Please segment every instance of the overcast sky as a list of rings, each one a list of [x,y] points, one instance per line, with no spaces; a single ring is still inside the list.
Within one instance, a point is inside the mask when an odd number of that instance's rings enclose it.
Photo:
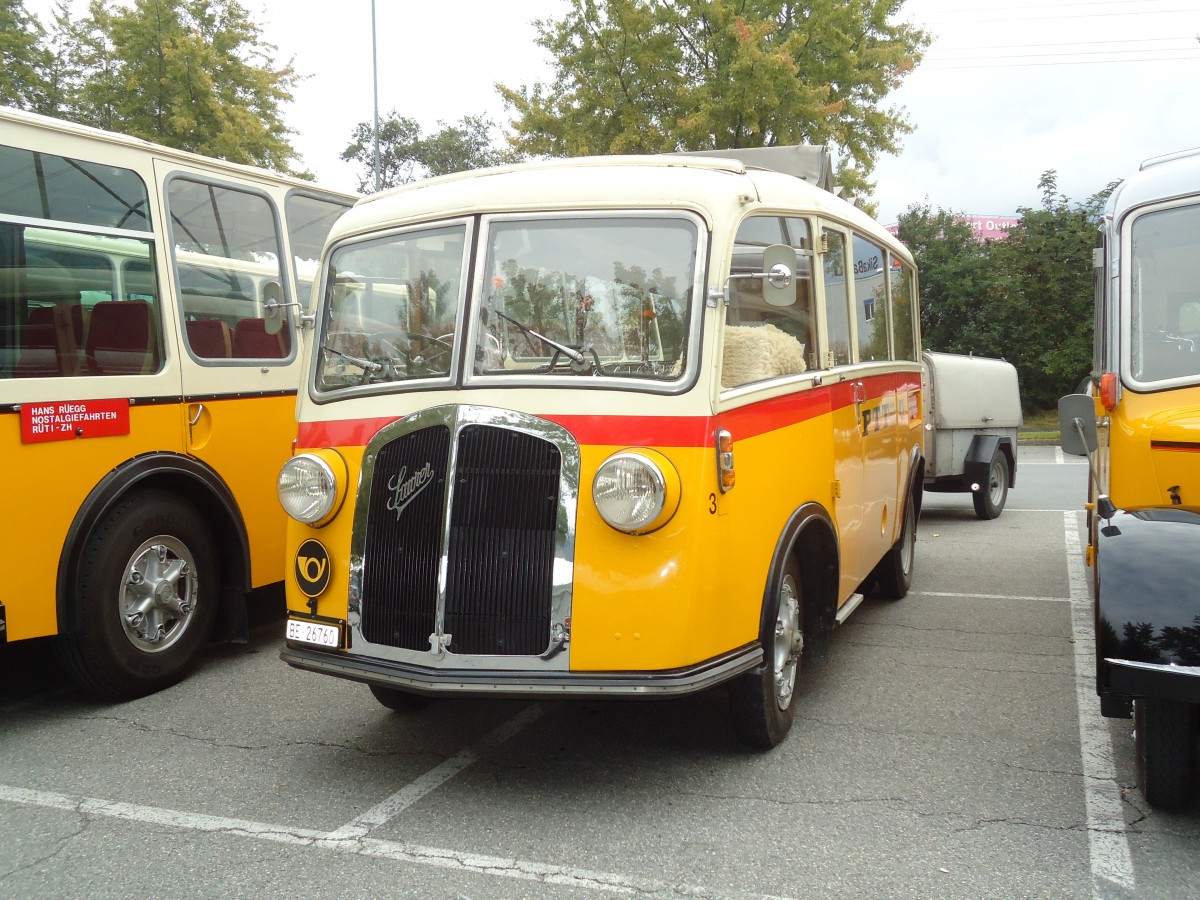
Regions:
[[[1037,182],[1043,170],[1057,170],[1060,190],[1076,202],[1134,171],[1144,158],[1200,145],[1200,117],[1193,89],[1200,79],[1200,0],[1007,0],[907,0],[900,15],[935,36],[925,60],[889,101],[903,109],[914,128],[897,156],[882,156],[875,174],[879,218],[887,225],[914,202],[981,215],[1006,215],[1041,202]],[[570,0],[375,0],[380,116],[392,111],[416,119],[427,133],[469,115],[485,114],[502,125],[507,119],[494,83],[517,87],[550,80],[550,57],[535,44],[534,19],[561,17]],[[306,168],[331,187],[356,189],[356,169],[338,160],[358,123],[373,119],[371,0],[241,0],[270,43],[305,77],[284,115]],[[28,8],[41,14],[52,6],[51,0],[25,0]]]

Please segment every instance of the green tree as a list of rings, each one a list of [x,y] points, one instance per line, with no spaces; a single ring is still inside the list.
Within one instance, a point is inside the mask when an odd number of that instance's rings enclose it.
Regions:
[[[898,219],[898,236],[912,252],[917,262],[920,280],[920,313],[924,347],[929,349],[955,353],[973,353],[986,356],[1005,356],[989,304],[993,294],[994,267],[992,263],[992,243],[977,240],[969,223],[959,215],[943,209],[932,209],[928,203],[911,205]]]
[[[56,21],[63,64],[59,71],[60,115],[73,120],[206,155],[287,172],[296,156],[281,116],[281,106],[289,101],[298,76],[290,64],[278,69],[270,64],[276,47],[263,41],[260,29],[236,0],[137,0],[131,7],[91,0],[87,16],[72,24],[62,15]]]
[[[898,150],[898,138],[912,129],[899,111],[881,104],[920,60],[930,36],[894,19],[904,0],[812,0],[804,5],[784,0],[576,0],[562,20],[538,20],[538,44],[554,55],[554,82],[517,88],[496,85],[514,115],[516,149],[527,154],[559,157],[594,154],[649,153],[807,143],[833,145],[849,160],[840,173],[840,182],[854,193],[866,189],[878,154]]]
[[[423,135],[420,125],[413,119],[401,116],[394,110],[379,123],[379,188],[384,189],[412,182],[421,178],[503,164],[517,158],[513,152],[496,148],[493,141],[494,122],[483,116],[464,116],[456,126],[439,122],[440,129],[427,136]],[[348,162],[357,162],[362,168],[358,186],[361,191],[372,191],[375,184],[375,143],[372,123],[361,123],[355,127],[351,143],[342,153],[340,158]]]
[[[1058,190],[1055,170],[1047,170],[1038,182],[1043,195],[1041,208],[1018,208],[1021,221],[1009,231],[1006,240],[994,242],[993,256],[995,267],[994,298],[991,304],[999,333],[999,342],[1008,350],[1007,357],[1018,368],[1024,405],[1035,410],[1053,407],[1060,396],[1072,390],[1092,368],[1093,294],[1092,251],[1096,244],[1097,194],[1085,204],[1074,204]]]
[[[27,11],[22,0],[0,0],[0,104],[44,112],[48,103],[45,74],[52,64],[52,58],[45,44],[46,32],[41,23]]]

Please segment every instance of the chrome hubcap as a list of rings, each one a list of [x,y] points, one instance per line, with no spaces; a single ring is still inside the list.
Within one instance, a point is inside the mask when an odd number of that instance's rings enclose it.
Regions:
[[[163,651],[178,641],[186,631],[195,613],[198,581],[193,558],[187,546],[172,536],[159,535],[142,544],[134,553],[127,564],[119,598],[122,622],[126,636],[140,651],[153,653]]]
[[[773,680],[776,703],[782,711],[790,705],[796,682],[803,642],[798,591],[791,575],[786,575],[780,588],[779,609],[775,629],[773,648]]]

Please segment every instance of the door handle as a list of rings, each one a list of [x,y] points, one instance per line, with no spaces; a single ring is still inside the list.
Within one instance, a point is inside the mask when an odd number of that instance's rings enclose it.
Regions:
[[[853,399],[856,404],[860,404],[866,401],[867,395],[865,385],[862,381],[853,382]]]

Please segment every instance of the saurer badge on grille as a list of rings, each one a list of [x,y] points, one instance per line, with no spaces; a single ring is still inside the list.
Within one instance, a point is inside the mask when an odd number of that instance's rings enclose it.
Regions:
[[[392,494],[386,505],[387,509],[395,511],[397,521],[405,509],[433,480],[434,475],[431,463],[427,462],[409,477],[407,467],[401,468],[400,472],[388,480],[388,488]]]

